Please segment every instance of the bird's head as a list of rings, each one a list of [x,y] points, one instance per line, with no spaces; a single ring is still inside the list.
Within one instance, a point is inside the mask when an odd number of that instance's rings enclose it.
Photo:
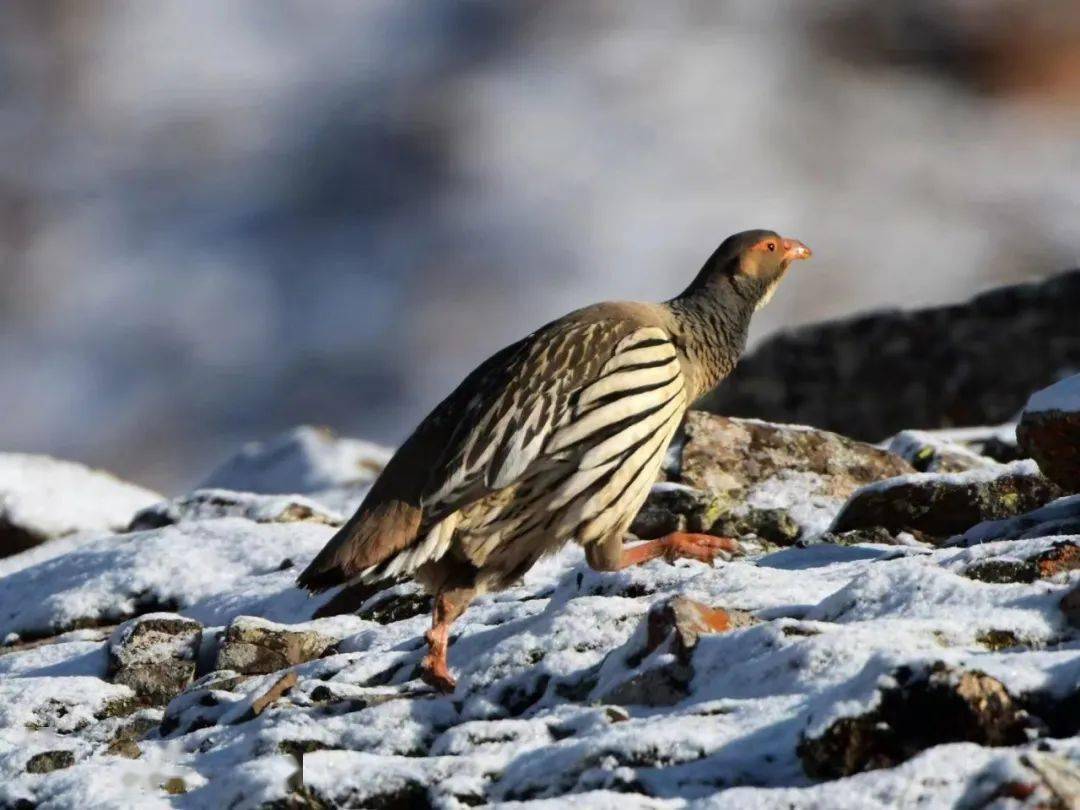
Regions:
[[[724,241],[709,259],[691,288],[714,287],[720,282],[729,283],[744,296],[751,298],[758,309],[765,305],[772,297],[792,262],[811,257],[811,250],[799,240],[783,237],[771,230],[749,230],[731,236]]]

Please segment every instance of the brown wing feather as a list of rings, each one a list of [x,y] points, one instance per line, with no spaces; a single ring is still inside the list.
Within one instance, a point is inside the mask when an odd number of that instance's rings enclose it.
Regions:
[[[423,422],[395,454],[357,511],[298,578],[300,586],[320,591],[349,580],[411,546],[443,517],[513,482],[537,456],[568,407],[571,397],[598,374],[621,340],[640,326],[622,314],[600,320],[581,316],[584,312],[552,323],[496,354],[475,370]]]

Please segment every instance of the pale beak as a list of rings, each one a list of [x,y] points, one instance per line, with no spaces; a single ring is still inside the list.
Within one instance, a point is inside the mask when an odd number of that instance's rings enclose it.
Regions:
[[[781,244],[784,251],[783,261],[786,263],[796,260],[810,258],[812,254],[811,250],[804,244],[798,240],[790,239],[783,239]]]

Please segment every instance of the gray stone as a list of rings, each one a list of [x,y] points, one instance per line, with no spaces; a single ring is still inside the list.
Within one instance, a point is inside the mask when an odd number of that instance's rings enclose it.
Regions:
[[[112,681],[129,686],[141,702],[148,705],[164,705],[188,686],[194,677],[203,628],[199,622],[176,614],[156,613],[137,617],[122,624],[114,632],[109,643],[110,672]]]
[[[294,629],[253,617],[242,616],[234,619],[226,629],[219,648],[215,669],[220,670],[231,670],[246,675],[265,674],[321,657],[329,649],[341,639],[312,629]]]

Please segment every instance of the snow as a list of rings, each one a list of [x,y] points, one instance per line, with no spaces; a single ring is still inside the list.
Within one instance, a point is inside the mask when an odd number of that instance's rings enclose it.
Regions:
[[[819,544],[715,564],[657,562],[619,572],[593,572],[573,545],[540,562],[511,590],[478,598],[455,625],[449,661],[460,683],[453,696],[438,696],[416,679],[430,617],[423,611],[386,624],[350,616],[310,620],[326,597],[311,598],[292,584],[297,573],[334,531],[317,521],[259,522],[253,501],[225,516],[214,510],[178,510],[176,526],[80,540],[51,558],[24,554],[0,576],[0,635],[17,644],[0,649],[0,807],[25,800],[43,807],[253,807],[288,802],[297,784],[328,805],[368,806],[389,800],[455,809],[489,801],[505,807],[670,808],[884,808],[912,804],[931,809],[987,802],[1006,781],[1041,784],[1037,769],[1080,759],[1080,740],[1046,739],[1008,749],[959,744],[933,747],[898,767],[817,784],[806,775],[796,750],[802,737],[873,708],[896,668],[944,664],[998,678],[1012,694],[1067,695],[1080,683],[1080,648],[1058,605],[1080,571],[1028,583],[989,584],[966,576],[969,567],[990,560],[1025,560],[1077,535],[1012,538],[1016,526],[1006,521],[973,528],[972,541],[952,547]],[[135,735],[142,757],[132,760],[107,752],[117,732],[140,717],[156,727],[162,709],[120,710],[132,692],[108,681],[109,626],[133,614],[172,609],[205,624],[204,645],[210,651],[221,629],[242,615],[266,630],[313,630],[341,640],[325,657],[292,667],[298,683],[287,695],[253,718],[252,704],[282,677],[281,671],[228,684],[212,673],[164,710],[176,723]],[[675,594],[755,615],[757,624],[698,640],[681,698],[671,706],[612,705],[621,684],[674,662],[668,646],[644,656],[644,619],[652,605]],[[780,477],[753,505],[797,508],[811,482]],[[27,773],[28,758],[55,749],[72,751],[75,765],[48,773]],[[964,482],[1032,469],[1023,463],[943,477]],[[1062,499],[1027,518],[1057,520],[1073,499]],[[1015,635],[1017,645],[1001,650],[986,645],[987,632]],[[840,504],[820,503],[806,520],[830,521]],[[407,602],[418,590],[406,582],[388,594]],[[17,642],[69,630],[48,643]],[[162,788],[170,780],[187,792],[173,797]]]
[[[161,495],[144,488],[125,482],[103,471],[93,469],[77,463],[43,456],[3,452],[0,456],[0,521],[22,528],[44,538],[54,538],[81,532],[106,532],[122,530],[135,512],[161,500]]]
[[[1074,412],[1080,410],[1080,373],[1066,378],[1048,387],[1037,392],[1031,396],[1025,408],[1025,413],[1035,413],[1053,411]]]
[[[977,524],[951,542],[956,545],[966,546],[975,545],[997,539],[1020,539],[1043,536],[1053,534],[1068,533],[1072,529],[1080,529],[1080,494],[1061,498],[1026,514],[1010,518],[987,521]]]
[[[316,523],[260,524],[238,518],[224,518],[96,539],[68,553],[16,571],[5,578],[0,593],[0,638],[48,635],[84,623],[116,623],[149,607],[176,606],[185,614],[210,625],[221,624],[242,611],[278,620],[298,620],[313,608],[308,599],[292,586],[298,560],[307,560],[326,543],[334,529]]]
[[[338,437],[328,430],[302,425],[269,441],[249,443],[210,474],[199,488],[206,489],[220,489],[267,494],[302,494],[331,493],[350,488],[363,488],[372,482],[390,457],[391,451],[373,443],[356,439]]]
[[[994,469],[1000,466],[995,460],[979,454],[965,446],[958,440],[938,432],[907,430],[899,433],[882,445],[885,449],[898,455],[910,462],[914,463],[919,453],[930,447],[937,455],[945,452],[957,459],[961,459],[973,468],[987,468]]]

